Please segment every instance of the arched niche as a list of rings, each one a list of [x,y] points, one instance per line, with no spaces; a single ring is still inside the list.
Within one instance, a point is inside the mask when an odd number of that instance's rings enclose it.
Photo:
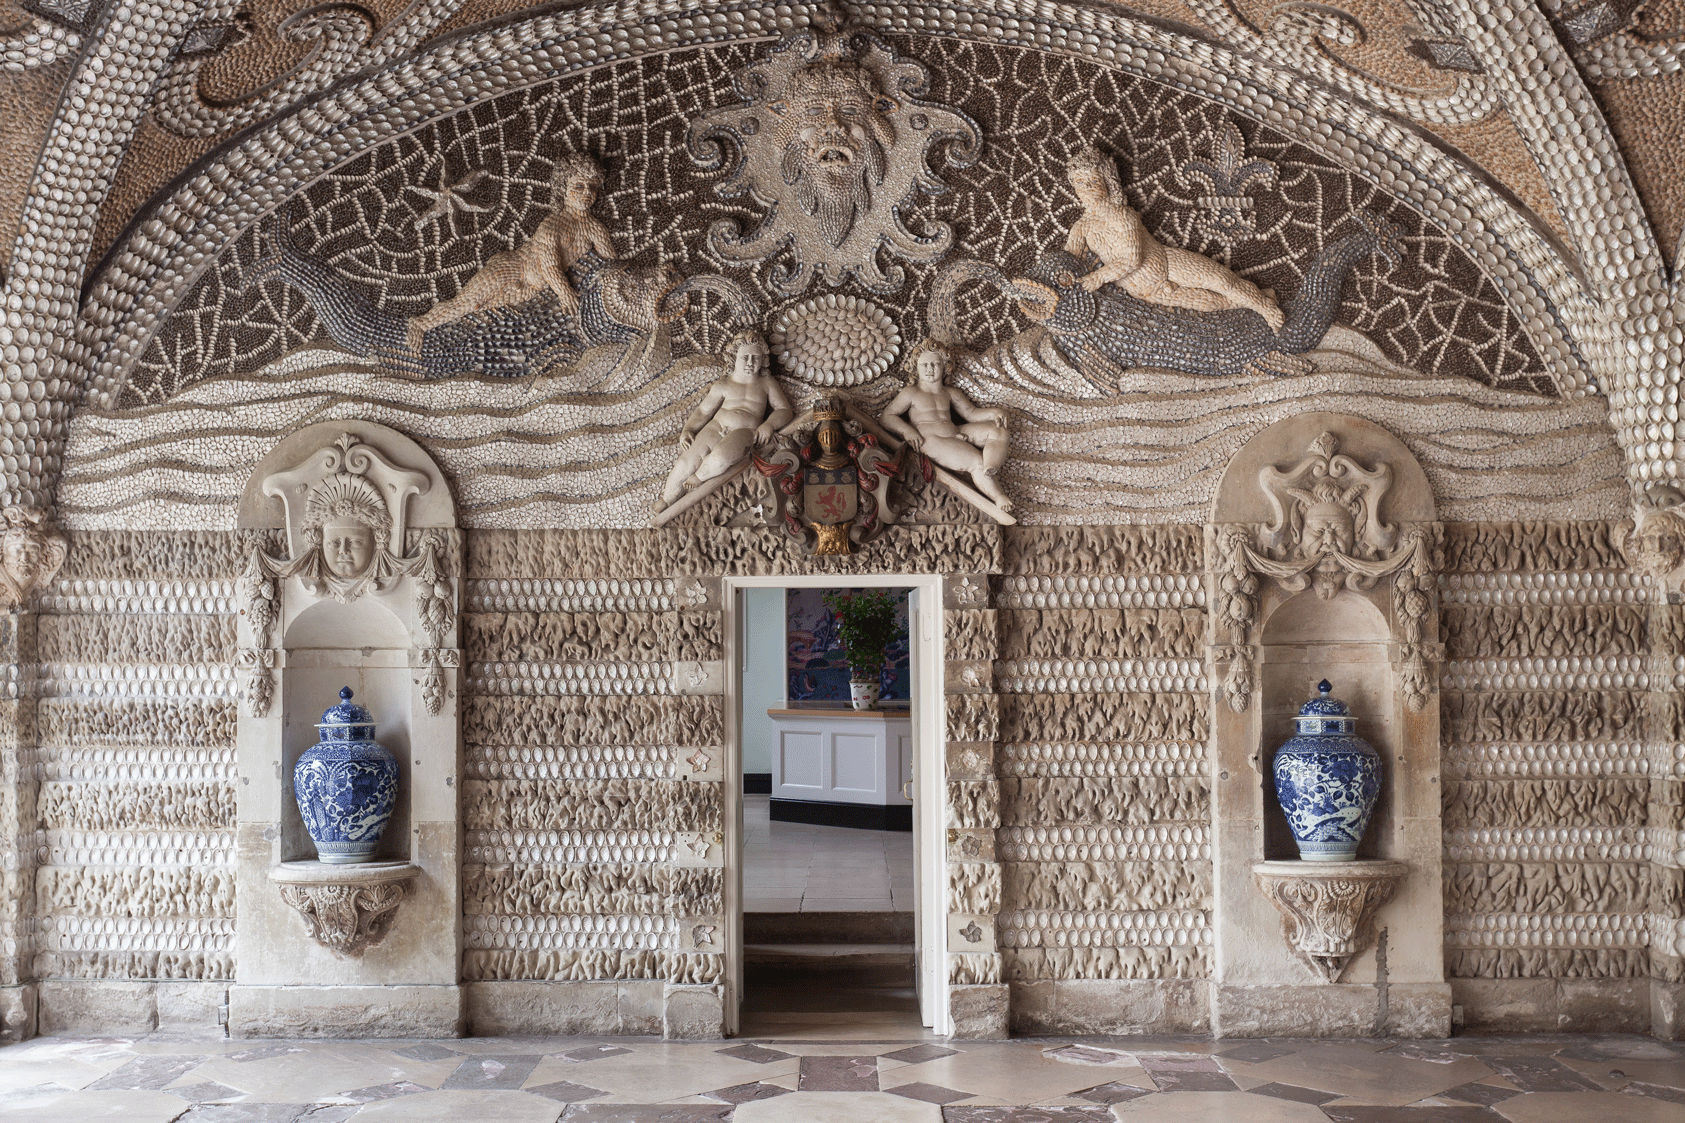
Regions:
[[[229,1030],[236,1036],[453,1036],[461,1031],[458,670],[459,536],[449,487],[431,457],[404,434],[366,422],[327,422],[284,438],[254,469],[242,496],[240,527],[255,532],[240,581],[240,661],[244,674],[239,717],[238,974],[230,993]],[[399,762],[399,794],[374,862],[340,867],[320,864],[299,812],[292,781],[298,757],[318,739],[316,724],[344,686],[373,714],[379,740]]]
[[[1441,534],[1427,477],[1402,441],[1373,422],[1314,411],[1266,427],[1235,453],[1220,480],[1207,529],[1213,810],[1215,1030],[1223,1036],[1365,1034],[1432,1036],[1449,1032],[1450,992],[1443,975],[1439,782],[1437,564]],[[1292,717],[1326,677],[1357,718],[1360,732],[1383,756],[1383,791],[1354,863],[1301,863],[1275,797],[1271,768],[1274,752],[1293,732]]]

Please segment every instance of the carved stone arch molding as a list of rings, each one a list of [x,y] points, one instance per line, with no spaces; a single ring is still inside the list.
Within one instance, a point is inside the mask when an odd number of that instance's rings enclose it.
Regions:
[[[1442,534],[1428,477],[1404,443],[1376,423],[1335,413],[1309,412],[1271,425],[1254,436],[1231,459],[1218,486],[1206,532],[1212,728],[1215,902],[1214,1028],[1223,1036],[1348,1032],[1435,1036],[1449,1031],[1450,993],[1443,970],[1440,835],[1437,578]],[[1274,795],[1272,752],[1293,733],[1292,717],[1327,677],[1383,760],[1382,796],[1354,863],[1301,863]],[[1279,907],[1284,938],[1273,935]]]
[[[420,128],[494,95],[523,89],[613,63],[720,42],[760,43],[806,21],[806,13],[789,16],[772,7],[744,3],[670,19],[667,5],[651,1],[629,7],[561,11],[467,35],[389,66],[377,76],[331,90],[317,100],[256,130],[205,160],[171,193],[138,216],[85,286],[90,310],[88,338],[96,407],[112,404],[173,306],[230,246],[326,174],[384,137]],[[896,35],[934,29],[947,38],[1029,48],[1081,59],[1209,100],[1268,127],[1379,184],[1441,228],[1465,250],[1512,304],[1560,392],[1582,393],[1590,377],[1575,341],[1578,334],[1601,329],[1575,268],[1530,217],[1455,152],[1354,101],[1336,99],[1303,78],[1252,57],[1112,10],[1045,8],[1016,0],[1002,7],[864,6],[851,13],[860,26]]]
[[[408,436],[363,420],[314,424],[283,439],[254,467],[245,489],[237,521],[252,542],[238,586],[238,659],[243,678],[238,722],[237,975],[229,997],[229,1030],[233,1035],[456,1035],[463,1019],[458,963],[461,925],[458,793],[460,772],[458,623],[462,543],[449,486],[434,459]],[[373,713],[378,738],[399,761],[399,793],[374,863],[326,867],[318,862],[293,795],[292,771],[301,753],[317,739],[316,723],[346,685]],[[370,986],[385,987],[379,1018],[368,1021]]]

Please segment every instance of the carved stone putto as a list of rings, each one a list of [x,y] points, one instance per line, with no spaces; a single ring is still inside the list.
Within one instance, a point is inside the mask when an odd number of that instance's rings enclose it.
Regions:
[[[1259,887],[1282,914],[1282,930],[1288,942],[1326,983],[1337,982],[1351,959],[1366,948],[1373,939],[1372,923],[1375,912],[1391,899],[1409,868],[1403,862],[1371,860],[1320,864],[1291,861],[1265,861],[1251,867]]]
[[[410,863],[391,862],[346,866],[327,865],[319,862],[287,862],[270,870],[270,879],[278,885],[282,898],[303,917],[312,938],[339,958],[360,958],[368,948],[379,944],[390,931],[399,907],[419,869]]]
[[[928,78],[922,65],[896,57],[884,41],[869,32],[844,28],[839,14],[826,10],[812,27],[792,32],[764,58],[733,75],[740,104],[714,109],[693,123],[688,141],[692,157],[706,170],[728,166],[727,141],[738,153],[729,177],[714,189],[725,199],[748,194],[767,210],[758,228],[745,236],[735,221],[723,220],[710,229],[710,249],[731,262],[762,262],[788,248],[795,261],[788,269],[773,268],[768,281],[779,292],[795,296],[808,288],[816,272],[833,288],[854,278],[871,291],[887,294],[903,285],[904,269],[879,265],[878,251],[912,262],[939,261],[954,241],[950,226],[929,221],[918,236],[903,227],[902,218],[918,194],[944,190],[927,163],[936,144],[949,140],[948,163],[968,167],[981,152],[981,132],[965,114],[921,100]]]

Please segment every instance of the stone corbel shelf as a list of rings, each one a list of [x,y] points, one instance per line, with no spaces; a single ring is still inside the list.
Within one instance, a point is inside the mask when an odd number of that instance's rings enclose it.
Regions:
[[[360,958],[366,949],[380,943],[390,929],[400,906],[420,868],[407,862],[382,862],[334,865],[315,861],[292,861],[270,868],[269,877],[278,887],[283,900],[302,915],[313,939],[338,957]]]
[[[1372,920],[1377,910],[1391,899],[1409,869],[1405,863],[1385,860],[1363,860],[1344,862],[1291,861],[1264,861],[1251,866],[1255,879],[1272,904],[1282,913],[1282,930],[1289,944],[1303,957],[1314,971],[1328,983],[1337,983],[1350,959],[1366,948],[1372,937]]]

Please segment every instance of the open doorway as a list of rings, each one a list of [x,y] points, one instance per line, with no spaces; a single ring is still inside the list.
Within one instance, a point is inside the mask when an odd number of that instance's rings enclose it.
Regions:
[[[727,581],[733,621],[729,686],[735,765],[726,772],[736,804],[726,846],[728,894],[738,902],[727,922],[731,961],[727,1006],[741,1035],[782,1039],[911,1038],[947,1032],[942,823],[940,585],[937,578],[789,578]],[[859,709],[850,698],[849,668],[825,594],[846,596],[867,586],[890,597],[901,626],[880,678],[881,700]]]

